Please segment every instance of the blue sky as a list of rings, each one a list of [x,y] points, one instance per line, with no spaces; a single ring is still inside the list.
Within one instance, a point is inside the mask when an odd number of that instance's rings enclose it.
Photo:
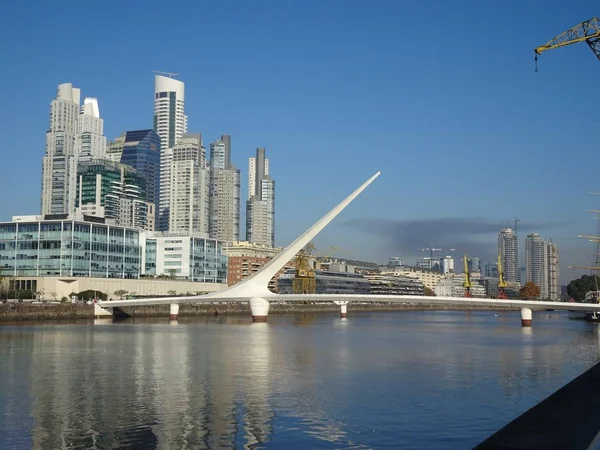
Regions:
[[[594,233],[598,221],[584,209],[598,207],[600,198],[587,195],[600,189],[595,162],[599,63],[585,43],[548,52],[540,57],[538,74],[534,72],[533,49],[568,28],[599,13],[596,2],[520,1],[491,2],[471,1],[278,1],[164,2],[150,1],[59,2],[11,3],[11,13],[0,16],[2,106],[0,110],[2,145],[0,219],[39,211],[40,176],[49,104],[59,83],[72,81],[87,96],[98,97],[109,140],[127,129],[151,128],[153,109],[153,69],[179,73],[186,86],[186,106],[190,132],[202,132],[206,146],[225,132],[232,135],[233,160],[241,169],[246,191],[247,160],[259,145],[266,148],[277,187],[277,244],[286,244],[370,175],[381,169],[383,175],[315,241],[320,249],[337,244],[345,250],[338,255],[384,262],[391,254],[412,261],[425,246],[455,247],[472,255],[493,259],[497,229],[517,215],[524,231],[536,231],[560,245],[563,282],[576,274],[566,266],[591,263],[593,247],[572,237]]]

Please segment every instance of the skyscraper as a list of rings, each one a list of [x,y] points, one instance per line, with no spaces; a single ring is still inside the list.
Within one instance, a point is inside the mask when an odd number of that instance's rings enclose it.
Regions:
[[[540,287],[541,295],[541,299],[548,299],[558,301],[560,297],[558,278],[559,273],[558,260],[559,251],[556,245],[549,241],[545,241],[538,233],[532,233],[527,236],[525,243],[526,277],[526,282],[532,282]]]
[[[86,98],[80,111],[80,89],[73,87],[72,83],[64,83],[58,86],[56,99],[51,102],[49,128],[46,134],[46,145],[42,168],[42,179],[41,210],[43,214],[66,214],[74,212],[77,180],[77,169],[78,161],[104,157],[106,150],[106,139],[103,135],[103,121],[100,117],[98,102],[96,98]]]
[[[255,158],[249,158],[249,170],[248,199],[246,203],[246,240],[250,242],[262,244],[274,247],[275,222],[274,224],[275,206],[275,182],[269,177],[269,161],[265,156],[265,148],[257,148]]]
[[[503,228],[498,235],[498,249],[501,259],[504,278],[507,282],[511,282],[515,283],[520,282],[519,264],[518,245],[518,241],[517,236],[511,228]]]
[[[207,166],[205,152],[200,134],[184,134],[177,144],[165,154],[165,161],[161,160],[161,186],[159,219],[161,224],[161,229],[173,232],[189,233],[200,233],[208,235],[209,231],[209,190],[210,172]]]
[[[103,134],[103,121],[100,117],[98,102],[96,98],[90,98],[86,97],[78,118],[78,133],[76,139],[76,148],[78,152],[79,161],[87,161],[106,157],[107,142],[106,138]]]
[[[239,240],[240,217],[240,171],[230,163],[230,137],[226,135],[226,141],[218,140],[210,145],[210,172],[209,205],[210,214],[209,219],[209,232],[211,238],[232,242]]]
[[[155,77],[154,120],[154,129],[160,137],[162,149],[172,148],[187,130],[187,117],[184,110],[185,102],[185,87],[184,83],[173,78],[157,74]]]
[[[150,230],[154,230],[154,204],[145,201],[145,179],[136,172],[132,167],[105,159],[97,159],[81,162],[78,166],[78,174],[76,204],[76,211],[83,214],[106,218],[111,220],[117,225]]]
[[[121,159],[121,163],[133,167],[144,178],[146,183],[145,196],[145,201],[156,205],[159,201],[160,171],[160,149],[161,143],[160,138],[154,130],[136,130],[126,132]]]

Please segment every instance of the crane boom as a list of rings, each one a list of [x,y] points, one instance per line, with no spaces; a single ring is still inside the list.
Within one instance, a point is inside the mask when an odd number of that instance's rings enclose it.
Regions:
[[[535,61],[537,62],[538,55],[540,55],[545,51],[585,41],[589,46],[599,60],[600,60],[600,19],[596,17],[593,17],[560,34],[545,44],[536,48],[535,49]]]

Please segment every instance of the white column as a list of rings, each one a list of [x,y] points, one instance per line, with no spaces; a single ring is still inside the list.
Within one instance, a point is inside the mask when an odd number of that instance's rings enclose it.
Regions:
[[[177,320],[179,309],[179,305],[175,303],[171,303],[170,306],[170,308],[169,319],[173,321]]]
[[[521,322],[523,327],[531,327],[532,325],[532,310],[529,308],[521,308]]]
[[[346,318],[347,316],[347,306],[349,302],[350,301],[334,301],[335,304],[340,306],[340,317],[342,318]]]
[[[252,322],[266,322],[269,313],[270,303],[266,300],[262,298],[258,297],[252,297],[249,301],[252,317]]]

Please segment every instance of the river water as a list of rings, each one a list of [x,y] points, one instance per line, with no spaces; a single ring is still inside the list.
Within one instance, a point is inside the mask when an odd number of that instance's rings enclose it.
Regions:
[[[518,312],[407,312],[353,313],[344,322],[334,314],[269,316],[269,324],[251,324],[248,317],[182,318],[176,325],[161,319],[91,322],[68,324],[0,325],[0,449],[112,449],[116,448],[161,449],[226,449],[230,448],[305,449],[377,448],[382,449],[461,449],[473,446],[597,362],[600,355],[598,325],[568,319],[564,313],[545,312],[534,315],[533,329],[522,329]]]

